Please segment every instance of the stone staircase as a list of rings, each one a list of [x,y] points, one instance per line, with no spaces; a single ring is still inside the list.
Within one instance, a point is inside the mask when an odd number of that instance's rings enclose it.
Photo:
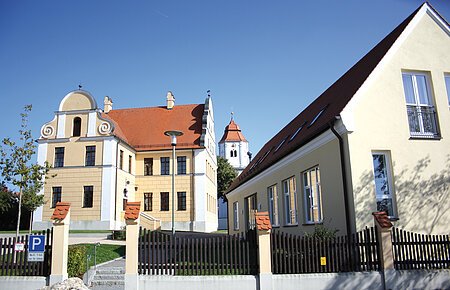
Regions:
[[[125,276],[125,259],[119,259],[99,266],[94,270],[96,274],[93,274],[92,279],[89,284],[90,284],[90,289],[97,290],[121,290],[125,289],[124,274]]]

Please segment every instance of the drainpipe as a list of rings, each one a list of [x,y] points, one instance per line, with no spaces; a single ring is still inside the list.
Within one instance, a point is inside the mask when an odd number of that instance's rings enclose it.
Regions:
[[[349,237],[351,236],[350,223],[349,208],[348,188],[346,172],[346,168],[344,156],[344,143],[343,139],[335,129],[334,127],[336,120],[340,119],[340,116],[336,116],[334,121],[329,123],[330,129],[338,139],[339,143],[340,158],[342,177],[343,186],[345,213],[346,224],[347,236]]]
[[[118,185],[117,187],[118,173],[118,164],[119,154],[119,150],[118,148],[120,143],[120,139],[118,139],[118,141],[116,145],[116,166],[115,172],[116,170],[115,179],[115,194],[114,211],[114,217],[115,225],[116,227],[117,217],[117,193]]]

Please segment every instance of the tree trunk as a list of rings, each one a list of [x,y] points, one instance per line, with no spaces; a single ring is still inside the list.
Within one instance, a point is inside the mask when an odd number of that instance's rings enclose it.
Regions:
[[[19,197],[18,214],[17,226],[16,233],[16,241],[19,235],[20,225],[21,212],[22,196],[22,187],[21,185],[19,193]]]
[[[31,235],[32,230],[33,216],[34,211],[32,211],[30,215],[29,231],[29,235]]]

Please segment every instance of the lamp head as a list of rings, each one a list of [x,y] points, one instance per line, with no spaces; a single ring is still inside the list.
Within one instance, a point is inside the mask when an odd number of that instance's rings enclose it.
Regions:
[[[183,132],[174,130],[170,131],[166,131],[163,133],[167,136],[170,136],[171,138],[171,145],[174,146],[177,144],[177,140],[176,137],[178,136],[182,136],[183,134]]]

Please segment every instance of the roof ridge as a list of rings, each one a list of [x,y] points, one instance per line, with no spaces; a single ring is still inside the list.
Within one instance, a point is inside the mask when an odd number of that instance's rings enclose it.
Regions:
[[[167,107],[165,106],[152,106],[154,107],[149,106],[147,107],[139,107],[127,108],[113,109],[109,112],[118,111],[135,110],[152,109],[159,109],[157,108],[167,109]],[[200,103],[201,104],[189,104],[175,105],[171,110],[178,107],[187,107],[192,106],[205,105]]]

